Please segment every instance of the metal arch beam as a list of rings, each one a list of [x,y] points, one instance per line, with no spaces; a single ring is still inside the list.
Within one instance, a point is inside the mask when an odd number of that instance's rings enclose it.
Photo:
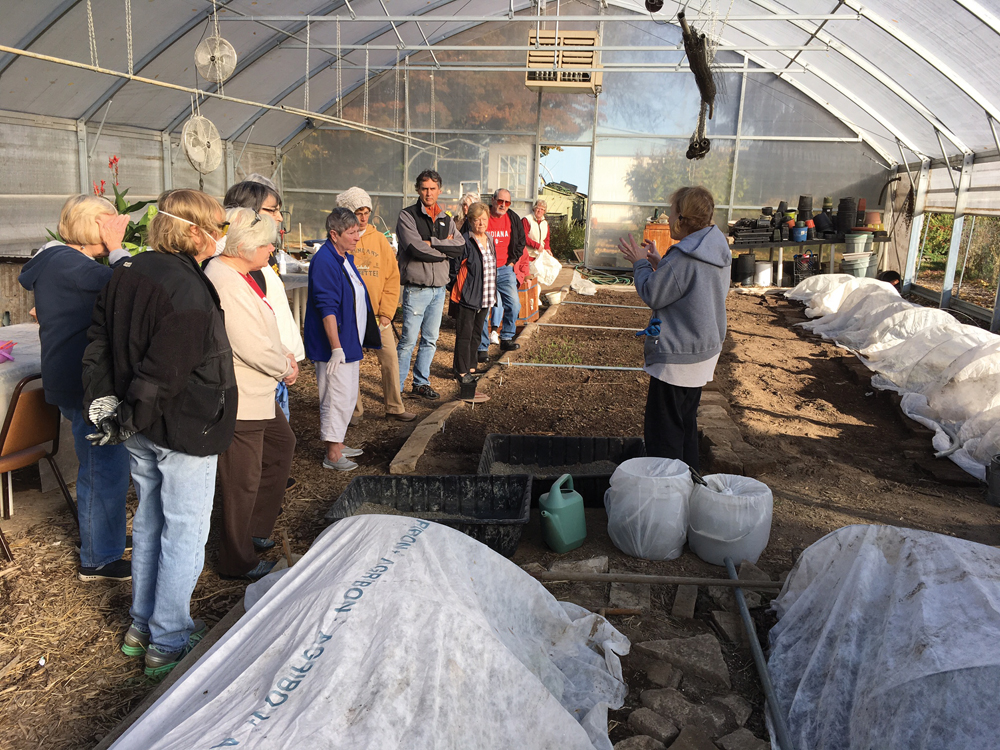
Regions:
[[[247,55],[239,59],[236,68],[228,80],[230,81],[251,66],[265,55],[279,46],[284,39],[299,32],[306,27],[306,22],[300,22],[286,30],[275,34],[266,40]],[[186,108],[174,118],[170,122],[164,129],[168,132],[172,132],[185,120],[188,115],[189,108]],[[325,14],[346,6],[344,0],[334,0],[316,11]],[[213,83],[206,86],[206,91],[213,92],[218,91],[218,83]]]
[[[927,48],[917,42],[908,35],[898,30],[896,26],[853,0],[844,0],[844,4],[874,24],[883,31],[891,36],[923,59],[980,106],[994,119],[1000,119],[1000,110],[984,95],[969,82]]]
[[[972,152],[959,137],[955,134],[932,112],[904,88],[887,76],[880,70],[857,52],[828,33],[817,31],[814,24],[804,21],[790,20],[795,26],[808,33],[816,33],[816,39],[828,45],[905,102],[947,138],[964,154]],[[752,3],[773,13],[779,14],[783,9],[771,0],[748,0]]]
[[[27,49],[78,4],[82,0],[65,0],[22,38],[18,42],[15,46],[20,49]],[[0,77],[11,64],[17,59],[17,55],[5,54],[0,57]]]
[[[152,50],[135,64],[133,73],[138,74],[172,45],[197,26],[211,16],[211,9],[206,9],[185,23],[162,41]],[[88,120],[92,117],[130,81],[126,79],[119,79],[94,101],[92,105],[82,114],[82,119]],[[218,0],[218,4],[221,8],[235,0]]]
[[[974,153],[964,155],[961,173],[956,193],[956,203],[954,211],[954,219],[943,281],[940,304],[941,309],[950,308],[958,259],[961,252],[960,246],[963,231],[966,207],[974,160]],[[945,168],[951,171],[951,165],[946,163]]]
[[[890,164],[894,164],[895,160],[883,147],[867,138],[861,129],[835,107],[820,97],[793,77],[779,73],[775,75],[808,96],[845,124],[882,156]],[[915,154],[924,158],[911,140],[875,109],[862,100],[854,97],[855,102]],[[797,61],[808,71],[824,82],[836,88],[837,82],[814,65]],[[764,44],[769,44],[770,40],[760,34],[748,30],[737,24],[728,24],[735,30]],[[793,57],[787,53],[782,52],[787,58]],[[758,64],[762,64],[762,60],[754,59]],[[755,58],[751,54],[747,57]]]

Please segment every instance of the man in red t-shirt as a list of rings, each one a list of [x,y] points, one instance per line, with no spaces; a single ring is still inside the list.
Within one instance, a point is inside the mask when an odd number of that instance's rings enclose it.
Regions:
[[[500,337],[501,341],[500,346],[502,352],[518,349],[520,345],[513,341],[516,331],[516,321],[520,311],[517,280],[514,270],[514,266],[522,256],[526,242],[522,219],[510,208],[511,200],[510,192],[505,189],[497,189],[493,195],[490,207],[487,234],[493,239],[496,251],[497,267],[497,289],[503,308],[503,319]],[[486,361],[489,344],[488,327],[484,324],[479,350],[479,361]]]

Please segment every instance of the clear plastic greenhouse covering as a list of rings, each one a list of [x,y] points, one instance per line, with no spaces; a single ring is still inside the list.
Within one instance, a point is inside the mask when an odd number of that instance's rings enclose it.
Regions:
[[[618,657],[629,652],[630,642],[603,618],[576,605],[557,601],[541,584],[511,562],[461,532],[427,521],[396,516],[363,515],[341,521],[325,531],[293,567],[269,576],[247,589],[247,613],[112,746],[153,750],[204,748],[398,748],[446,750],[528,748],[610,750],[607,709],[622,707],[627,690]]]
[[[780,618],[769,634],[771,648],[768,669],[794,747],[806,750],[861,750],[891,748],[914,750],[995,750],[1000,732],[996,688],[1000,675],[1000,550],[939,534],[896,527],[859,525],[841,528],[803,551],[773,606]]]
[[[940,458],[946,456],[966,471],[982,480],[993,455],[1000,453],[1000,336],[977,327],[959,323],[951,314],[938,309],[922,307],[902,299],[891,285],[871,278],[857,278],[844,274],[811,276],[785,295],[807,304],[806,315],[817,319],[799,325],[852,351],[874,372],[872,386],[902,393],[901,408],[906,415],[936,431],[932,443]]]

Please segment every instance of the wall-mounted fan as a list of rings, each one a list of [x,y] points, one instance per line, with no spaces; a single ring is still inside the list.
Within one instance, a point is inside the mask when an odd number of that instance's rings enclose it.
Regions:
[[[202,78],[216,83],[220,83],[228,79],[233,73],[237,63],[237,54],[231,43],[219,36],[212,36],[204,38],[198,45],[195,51],[195,61],[198,73]]]
[[[181,141],[184,152],[189,161],[196,170],[202,174],[207,174],[212,172],[220,166],[223,156],[223,145],[219,134],[213,123],[207,118],[200,115],[194,115],[185,122],[181,134]]]

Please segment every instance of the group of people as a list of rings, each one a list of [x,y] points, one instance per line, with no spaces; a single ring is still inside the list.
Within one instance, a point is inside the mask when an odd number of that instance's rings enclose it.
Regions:
[[[275,565],[258,556],[275,545],[271,537],[290,479],[296,437],[289,425],[289,391],[306,356],[315,363],[320,399],[321,438],[328,444],[322,466],[343,472],[356,468],[361,449],[344,445],[347,427],[364,416],[359,393],[359,365],[364,347],[378,351],[387,417],[411,422],[401,397],[418,337],[412,389],[415,396],[437,400],[429,378],[446,294],[450,290],[462,344],[456,346],[454,365],[459,380],[475,372],[477,353],[489,349],[484,316],[499,301],[505,311],[500,348],[514,349],[518,280],[528,273],[524,245],[545,247],[544,210],[531,231],[511,209],[509,191],[497,190],[489,207],[477,201],[467,205],[459,225],[438,205],[441,177],[429,169],[417,178],[418,201],[399,214],[397,253],[369,221],[373,208],[370,196],[358,186],[343,192],[326,220],[327,240],[311,261],[303,338],[295,325],[281,279],[271,265],[282,219],[282,198],[269,180],[255,176],[230,188],[223,203],[196,189],[177,189],[161,194],[148,229],[150,251],[132,255],[121,247],[129,220],[102,196],[74,196],[63,205],[58,230],[61,241],[47,245],[24,265],[19,282],[35,296],[45,397],[71,422],[79,468],[77,482],[81,580],[132,580],[131,622],[121,650],[144,658],[146,673],[156,679],[170,670],[203,636],[206,624],[190,617],[190,598],[202,569],[218,483],[220,576],[257,580]],[[138,500],[130,538],[126,533],[126,498],[130,475]],[[391,324],[402,302],[402,336],[397,345]]]

